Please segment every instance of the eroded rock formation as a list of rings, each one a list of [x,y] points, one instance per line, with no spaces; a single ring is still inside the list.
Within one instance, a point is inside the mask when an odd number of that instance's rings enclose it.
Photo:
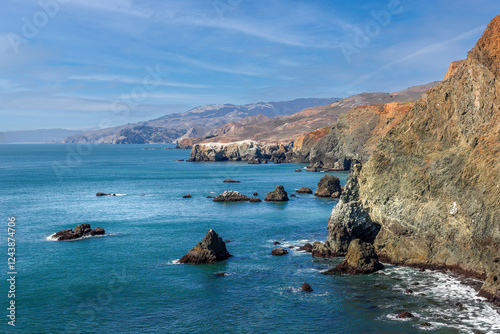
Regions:
[[[85,223],[77,226],[73,229],[68,229],[57,232],[52,237],[59,241],[65,241],[72,240],[80,238],[87,236],[91,236],[104,235],[105,231],[103,228],[99,227],[92,229],[90,224]]]
[[[214,231],[211,228],[207,233],[203,240],[187,253],[178,261],[181,263],[192,264],[196,264],[211,263],[225,260],[232,256],[227,250],[225,243],[221,237]]]

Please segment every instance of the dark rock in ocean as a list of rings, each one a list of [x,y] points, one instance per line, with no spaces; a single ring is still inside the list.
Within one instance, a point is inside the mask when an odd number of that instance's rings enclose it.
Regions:
[[[97,191],[96,196],[116,196],[116,194],[112,193],[104,193],[98,192]]]
[[[422,327],[428,327],[433,326],[428,322],[423,322],[419,325]]]
[[[322,197],[330,197],[335,193],[339,193],[339,195],[341,191],[340,182],[339,178],[332,175],[326,175],[322,178],[321,178],[317,185],[317,189],[315,193],[315,196]]]
[[[299,168],[294,171],[296,172],[301,172],[303,171]]]
[[[279,256],[281,256],[286,254],[289,252],[285,249],[281,248],[276,248],[272,250],[272,255]]]
[[[212,199],[213,197],[214,196],[209,196],[211,195],[207,196],[207,198]]]
[[[212,200],[215,202],[227,202],[244,201],[248,201],[251,199],[250,198],[236,191],[234,191],[228,190],[217,196]]]
[[[263,201],[258,198],[250,198],[249,201],[251,203],[258,203]]]
[[[211,228],[207,233],[203,240],[187,253],[178,261],[181,263],[192,264],[196,264],[211,263],[225,260],[232,256],[232,255],[228,253],[225,243],[221,237],[214,231]]]
[[[298,250],[305,251],[309,253],[312,253],[313,249],[313,247],[310,243],[306,243],[304,246],[300,246],[298,249]]]
[[[224,272],[220,272],[215,274],[217,275],[215,276],[220,277],[224,277],[226,274]]]
[[[318,169],[315,167],[308,167],[307,170],[307,172],[318,172]]]
[[[326,274],[351,274],[349,275],[367,274],[375,272],[384,268],[384,266],[379,262],[373,245],[369,243],[363,242],[358,239],[354,239],[349,245],[347,254],[344,260],[334,268],[327,271]]]
[[[287,248],[291,249],[294,249],[296,247],[292,245]]]
[[[225,243],[230,243],[232,241],[229,240],[225,240]]]
[[[306,292],[312,292],[313,290],[309,284],[305,283],[301,286],[301,289]]]
[[[311,189],[307,187],[301,187],[297,190],[296,191],[297,193],[310,194],[312,194],[313,193]]]
[[[59,241],[64,241],[77,239],[85,236],[89,236],[104,235],[105,231],[102,227],[98,227],[92,230],[90,224],[85,223],[77,226],[73,229],[68,229],[60,231],[53,235],[53,239],[54,238]]]
[[[258,196],[258,194],[259,193],[255,192],[254,191],[253,196]]]
[[[261,160],[257,158],[256,159],[249,161],[248,164],[260,164],[261,162]]]
[[[298,197],[294,194],[291,194],[290,197]]]
[[[276,241],[272,244],[277,245],[282,244],[280,242]]]
[[[183,159],[179,159],[174,161],[178,162],[182,162],[186,160]]]
[[[265,201],[272,201],[276,202],[283,201],[288,201],[289,199],[285,190],[284,191],[284,187],[280,185],[278,185],[274,191],[268,193],[265,198]]]
[[[264,164],[268,164],[268,160],[264,160],[263,163]]]
[[[238,181],[230,179],[226,179],[222,182],[227,183],[241,183],[241,181]]]
[[[332,253],[330,249],[324,244],[320,242],[314,242],[312,246],[312,257],[329,258],[339,256],[338,254],[334,253]]]
[[[184,198],[189,198],[193,197],[189,194],[187,194],[182,197]]]
[[[405,292],[407,294],[413,294],[414,293],[413,290],[409,289],[406,289]]]
[[[410,318],[414,318],[414,315],[409,312],[405,311],[400,312],[397,316],[397,318],[404,319]]]

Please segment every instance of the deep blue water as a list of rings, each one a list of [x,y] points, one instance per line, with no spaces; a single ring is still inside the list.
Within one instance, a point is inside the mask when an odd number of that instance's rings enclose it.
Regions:
[[[280,183],[290,195],[302,185],[314,190],[323,173],[295,173],[295,169],[305,165],[289,164],[252,165],[234,162],[204,163],[175,162],[189,157],[189,150],[165,150],[163,145],[0,145],[0,217],[2,277],[7,278],[7,226],[9,216],[16,216],[16,330],[25,333],[372,333],[471,333],[475,330],[492,333],[500,333],[500,317],[494,307],[475,296],[475,291],[456,277],[436,272],[419,272],[412,269],[389,266],[383,272],[357,277],[321,275],[322,271],[338,263],[341,259],[321,260],[293,249],[283,257],[272,257],[273,241],[280,241],[284,247],[327,238],[327,219],[336,201],[299,194],[286,203],[215,203],[205,197],[231,189],[250,196],[257,191],[261,200]],[[209,265],[181,265],[174,262],[202,240],[210,227],[230,242],[226,245],[233,257],[221,263]],[[50,241],[50,235],[62,229],[73,228],[82,222],[106,228],[107,236],[68,242]],[[3,278],[0,292],[3,312],[0,331],[9,332],[7,313],[9,284]],[[405,309],[417,316],[409,321],[398,320],[394,316]],[[305,281],[315,289],[312,293],[303,293],[299,288]],[[96,197],[96,192],[112,192],[124,196]],[[241,184],[224,184],[225,177],[240,180]],[[344,184],[348,173],[334,173]],[[462,302],[468,309],[459,311],[455,302]],[[419,327],[422,322],[431,322],[430,330]],[[409,287],[416,292],[411,296],[403,293]],[[181,197],[188,193],[193,196],[189,200]],[[217,277],[218,272],[228,273],[223,277]]]

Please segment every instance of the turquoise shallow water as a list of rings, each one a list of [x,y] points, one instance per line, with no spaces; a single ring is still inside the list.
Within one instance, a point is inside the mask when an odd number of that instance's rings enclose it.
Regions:
[[[7,278],[7,218],[13,214],[17,219],[16,226],[16,330],[27,333],[312,333],[472,333],[474,329],[492,333],[500,333],[500,317],[494,308],[475,296],[475,291],[455,277],[436,272],[423,272],[390,266],[382,272],[362,277],[326,276],[319,273],[340,261],[314,259],[308,254],[291,250],[285,257],[270,256],[274,241],[280,241],[284,247],[303,244],[308,241],[325,240],[327,220],[335,201],[302,194],[286,203],[215,203],[205,197],[231,189],[250,195],[257,190],[261,199],[279,183],[291,194],[302,185],[315,189],[322,173],[294,173],[295,169],[305,165],[287,164],[251,165],[233,162],[209,163],[175,162],[189,157],[188,150],[165,150],[163,145],[86,146],[68,145],[0,145],[0,205],[4,229],[2,275]],[[176,260],[197,244],[210,227],[231,242],[226,245],[233,258],[217,264],[196,266],[175,264]],[[53,242],[48,237],[61,229],[72,228],[82,223],[105,228],[108,236],[69,242]],[[411,311],[417,318],[407,321],[396,320],[395,315],[403,310]],[[6,283],[0,286],[1,302],[8,308],[8,287]],[[315,289],[312,293],[302,293],[299,288],[306,281]],[[124,195],[113,197],[95,197],[96,192],[111,192]],[[0,331],[9,332],[5,310]],[[240,180],[241,184],[223,184],[225,178]],[[456,301],[463,303],[467,309],[462,311],[455,306]],[[347,173],[334,173],[345,183]],[[411,297],[403,292],[409,287],[416,292]],[[431,323],[429,330],[419,327],[425,321]],[[229,274],[223,278],[215,276],[220,271]],[[187,193],[192,194],[191,200],[181,198]]]

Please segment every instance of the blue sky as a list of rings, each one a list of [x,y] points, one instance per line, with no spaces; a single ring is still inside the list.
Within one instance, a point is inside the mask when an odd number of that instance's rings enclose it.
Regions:
[[[216,103],[242,104],[263,101],[278,101],[304,97],[345,97],[366,91],[394,91],[441,79],[451,61],[465,58],[490,20],[500,12],[500,3],[495,0],[484,1],[444,0],[425,1],[407,0],[370,1],[282,0],[183,0],[43,0],[39,1],[3,0],[0,7],[0,131],[46,128],[91,129],[152,119],[172,112],[181,112],[200,105]]]

